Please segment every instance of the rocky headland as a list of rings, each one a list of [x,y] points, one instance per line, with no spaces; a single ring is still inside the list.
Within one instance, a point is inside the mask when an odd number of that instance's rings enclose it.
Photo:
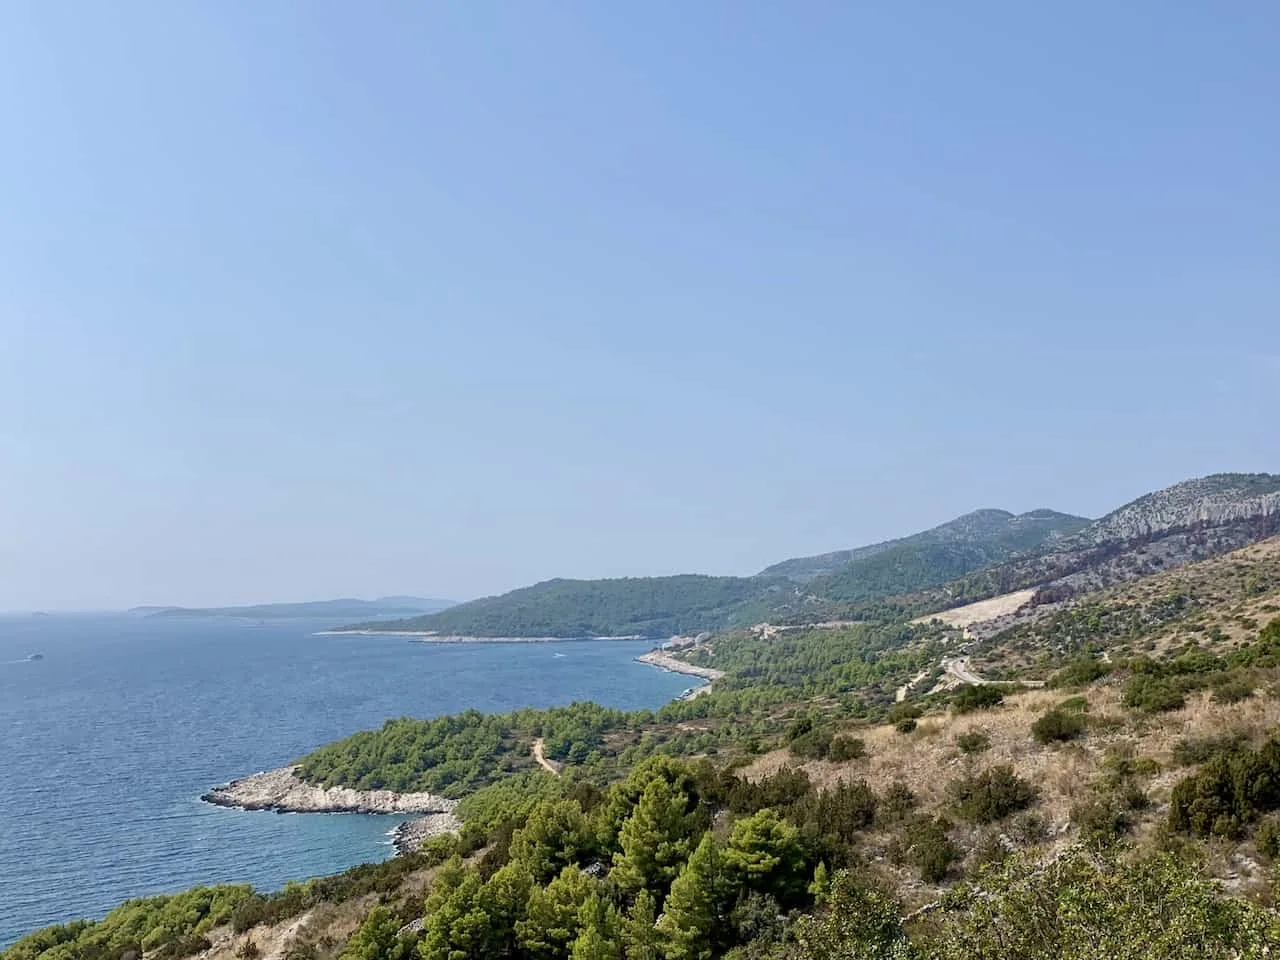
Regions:
[[[297,776],[296,765],[248,776],[214,788],[202,796],[203,800],[212,804],[249,810],[267,810],[297,813],[433,814],[453,814],[457,801],[427,793],[400,793],[389,790],[358,790],[347,787],[324,787],[306,782]]]
[[[693,676],[709,681],[715,681],[725,676],[724,671],[712,668],[699,666],[687,663],[659,650],[655,650],[648,653],[638,656],[636,660],[669,672]]]
[[[202,800],[216,805],[247,810],[267,810],[279,812],[308,813],[417,814],[418,818],[399,824],[392,833],[394,845],[400,854],[416,851],[430,838],[460,830],[461,822],[454,812],[457,801],[422,792],[400,793],[388,790],[358,790],[346,787],[325,787],[305,782],[297,776],[295,765],[245,777],[212,789],[202,796]]]

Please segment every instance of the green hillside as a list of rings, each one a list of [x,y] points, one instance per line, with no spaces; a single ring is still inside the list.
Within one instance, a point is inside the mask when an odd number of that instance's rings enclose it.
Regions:
[[[982,509],[964,515],[933,528],[909,536],[851,549],[804,557],[793,558],[771,566],[760,572],[765,576],[785,576],[803,583],[821,575],[840,573],[851,564],[891,552],[898,558],[890,563],[891,568],[908,557],[911,549],[950,546],[983,551],[992,558],[982,562],[988,562],[1038,547],[1051,538],[1069,536],[1089,525],[1089,519],[1042,508],[1019,515],[1001,509]],[[867,568],[875,578],[882,578],[873,565]]]
[[[442,634],[487,637],[542,637],[637,636],[663,638],[678,634],[720,630],[750,624],[780,611],[801,609],[802,602],[793,583],[777,576],[744,578],[682,575],[668,577],[585,580],[555,579],[493,597],[476,600],[437,613],[400,620],[358,624],[354,628],[436,631]]]
[[[946,533],[939,536],[940,527],[903,540],[885,549],[845,564],[834,571],[810,580],[806,589],[829,602],[855,602],[917,591],[959,579],[975,571],[1020,555],[1036,553],[1047,544],[1058,542],[1088,525],[1088,520],[1046,510],[1016,516],[999,511],[979,511],[950,524]],[[956,527],[963,521],[969,521],[967,534],[960,534]]]
[[[487,637],[524,637],[641,636],[658,638],[739,627],[764,620],[822,614],[834,605],[901,594],[943,584],[983,567],[1038,548],[1088,525],[1085,519],[1043,509],[1020,515],[998,510],[980,510],[913,536],[818,558],[801,558],[781,563],[754,577],[681,576],[598,580],[556,579],[409,619],[358,624],[351,628],[434,631],[442,634]],[[812,575],[824,564],[833,568],[822,575]],[[831,559],[857,555],[852,561]]]

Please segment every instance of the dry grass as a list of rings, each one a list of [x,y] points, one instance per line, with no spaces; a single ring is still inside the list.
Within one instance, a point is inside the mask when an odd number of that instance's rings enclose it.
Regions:
[[[242,934],[235,934],[229,926],[217,928],[207,936],[214,946],[194,956],[196,960],[236,960],[236,954],[249,939],[260,949],[260,960],[282,960],[291,947],[299,942],[332,944],[332,948],[321,953],[324,958],[335,956],[379,900],[378,894],[371,894],[338,903],[321,903],[301,915],[275,924],[261,924]],[[395,893],[398,898],[421,900],[439,868],[425,868],[406,875]]]
[[[1164,601],[1177,595],[1192,601],[1170,621],[1146,627],[1136,639],[1125,636],[1089,637],[1114,654],[1140,653],[1157,657],[1190,644],[1221,652],[1249,643],[1263,626],[1280,615],[1280,537],[1273,537],[1234,552],[1128,582],[1106,590],[1088,594],[1068,603],[1067,607],[1085,604],[1146,611],[1161,609],[1161,616],[1171,615]],[[1055,605],[1037,608],[1030,623],[1017,624],[1012,631],[993,633],[973,655],[976,672],[1024,671],[1034,667],[1039,656],[1055,653],[1057,642],[1052,631],[1054,613],[1065,608]]]
[[[819,761],[799,762],[783,749],[761,756],[743,771],[749,779],[758,779],[788,765],[803,769],[818,786],[829,786],[841,780],[865,779],[879,793],[895,781],[903,782],[915,795],[920,810],[932,814],[948,812],[947,784],[952,780],[1000,764],[1010,765],[1018,776],[1037,786],[1040,796],[1036,807],[1054,835],[1069,840],[1071,809],[1096,797],[1108,755],[1120,755],[1157,760],[1161,772],[1141,782],[1153,802],[1134,824],[1137,837],[1151,837],[1164,818],[1171,787],[1189,771],[1172,763],[1174,745],[1185,737],[1206,737],[1237,729],[1257,743],[1280,727],[1280,701],[1264,692],[1238,704],[1215,704],[1206,692],[1190,696],[1184,708],[1152,717],[1138,716],[1121,707],[1119,686],[1101,683],[1078,695],[1087,699],[1090,729],[1085,738],[1045,747],[1034,740],[1029,729],[1038,717],[1071,696],[1061,691],[1029,691],[1011,695],[997,709],[959,716],[948,713],[922,717],[913,733],[903,735],[890,725],[857,730],[867,746],[867,757],[846,763]],[[976,755],[963,755],[956,745],[957,735],[978,729],[989,737],[990,748]]]

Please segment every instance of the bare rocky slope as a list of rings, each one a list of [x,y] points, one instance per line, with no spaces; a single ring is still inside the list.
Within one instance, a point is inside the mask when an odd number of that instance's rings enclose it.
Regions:
[[[1039,588],[1032,605],[1054,602],[1233,551],[1280,533],[1280,476],[1269,474],[1219,474],[1180,483],[1134,500],[1073,535],[1047,545],[1047,549],[992,566],[940,588],[920,592],[915,599],[926,606],[941,610],[952,606],[1031,587]]]

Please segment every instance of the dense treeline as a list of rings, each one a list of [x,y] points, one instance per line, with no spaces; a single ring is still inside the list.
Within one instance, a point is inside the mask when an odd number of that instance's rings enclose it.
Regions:
[[[501,595],[472,601],[433,614],[396,621],[387,621],[358,625],[375,629],[435,631],[442,634],[487,637],[545,637],[638,636],[657,638],[742,627],[781,613],[793,613],[807,605],[793,582],[780,577],[721,577],[682,575],[665,577],[594,580],[550,580]]]
[[[1080,847],[1043,862],[1036,856],[1013,856],[975,875],[910,920],[859,852],[864,832],[894,822],[907,840],[901,854],[936,880],[952,860],[945,820],[916,818],[900,787],[878,794],[862,781],[818,789],[799,771],[785,769],[754,784],[708,764],[654,758],[604,792],[588,784],[556,781],[551,793],[534,797],[492,787],[485,845],[470,837],[437,840],[432,853],[445,861],[428,894],[373,909],[340,955],[341,960],[619,960],[642,957],[651,960],[835,960],[842,957],[894,960],[1019,960],[1122,958],[1172,960],[1257,956],[1280,935],[1280,916],[1225,895],[1191,858],[1163,855],[1138,858]],[[959,805],[970,803],[977,787],[969,783]],[[1006,816],[1007,810],[975,813],[977,819]]]
[[[742,632],[719,638],[711,646],[697,648],[687,656],[689,662],[725,670],[729,675],[716,686],[723,691],[759,687],[785,690],[789,696],[837,695],[854,691],[874,700],[876,691],[890,694],[900,678],[936,661],[938,653],[936,646],[923,642],[909,651],[903,649],[910,641],[927,637],[933,628],[894,623],[863,622],[839,627],[791,631],[767,638]]]
[[[983,544],[963,543],[941,543],[941,544],[898,546],[869,557],[853,561],[835,572],[817,577],[807,584],[807,589],[816,595],[832,601],[853,602],[909,593],[941,585],[960,578],[991,563],[1006,559],[1010,554]]]
[[[633,730],[652,720],[652,713],[641,711],[628,714],[584,701],[565,706],[541,710],[524,710],[501,714],[483,714],[475,710],[427,720],[404,718],[387,721],[380,730],[359,732],[308,754],[299,763],[298,773],[304,780],[328,786],[341,785],[370,790],[423,791],[455,798],[531,765],[530,743],[533,738],[545,738],[545,756],[577,764],[597,763],[602,759],[603,735],[606,730]]]
[[[187,956],[210,946],[204,935],[217,925],[229,922],[236,908],[251,897],[253,891],[247,886],[196,887],[177,895],[131,900],[114,909],[102,921],[80,921],[46,928],[23,938],[3,953],[4,960],[120,960],[131,955],[138,960],[144,955],[159,960]]]
[[[437,613],[396,621],[356,625],[375,629],[428,630],[444,634],[485,637],[534,637],[639,636],[658,638],[743,627],[761,621],[790,621],[807,616],[822,618],[848,604],[905,594],[944,584],[1023,552],[1035,550],[1054,534],[1075,532],[1089,521],[1043,510],[1016,517],[1003,511],[979,511],[948,524],[889,545],[875,545],[872,555],[850,550],[827,558],[849,556],[848,560],[809,580],[810,558],[785,562],[754,577],[716,577],[696,575],[598,580],[557,579],[459,605]],[[790,579],[783,571],[795,571],[798,580]]]
[[[906,652],[903,645],[928,633],[929,628],[864,623],[833,629],[802,630],[766,640],[744,632],[716,640],[713,652],[701,648],[689,656],[691,662],[710,664],[728,672],[710,694],[669,704],[657,711],[622,712],[583,702],[556,708],[488,715],[475,711],[427,720],[403,718],[389,721],[379,730],[361,732],[314,751],[299,762],[299,775],[310,782],[359,788],[431,792],[456,798],[531,766],[530,745],[535,738],[544,738],[546,757],[604,775],[654,755],[715,754],[727,746],[754,751],[781,734],[782,723],[768,709],[820,696],[837,698],[843,717],[867,717],[891,702],[894,687],[904,678],[936,660],[938,650],[927,641]]]

